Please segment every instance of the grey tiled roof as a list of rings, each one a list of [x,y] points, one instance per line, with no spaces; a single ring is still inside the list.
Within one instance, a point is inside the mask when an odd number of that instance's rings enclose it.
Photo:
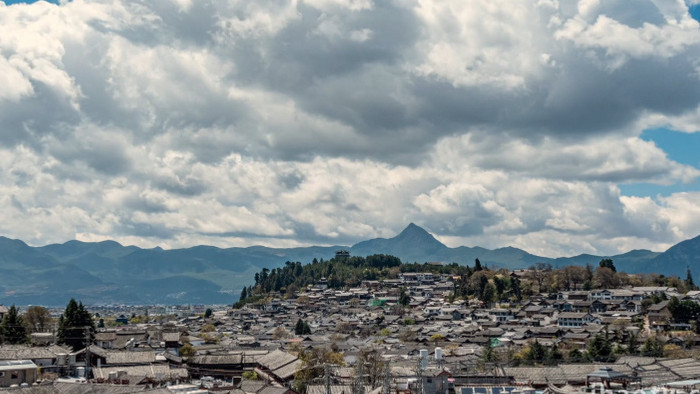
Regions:
[[[284,352],[279,350],[276,350],[260,358],[258,361],[259,364],[270,370],[275,370],[292,362],[298,359],[297,357],[289,353]]]
[[[171,368],[167,365],[163,365],[153,364],[155,365],[133,366],[107,367],[97,368],[93,368],[93,372],[96,378],[109,379],[109,372],[115,372],[124,371],[129,376],[144,376],[155,379],[167,379],[171,377],[184,378],[188,376],[187,370],[183,368]]]

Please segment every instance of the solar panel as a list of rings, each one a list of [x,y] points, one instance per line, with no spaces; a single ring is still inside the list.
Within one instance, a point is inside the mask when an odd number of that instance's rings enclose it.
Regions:
[[[473,389],[470,387],[464,387],[461,389],[461,393],[464,394],[474,394]]]
[[[484,387],[475,387],[474,390],[475,394],[488,394],[487,389]]]
[[[502,388],[500,387],[492,387],[491,389],[491,393],[494,394],[500,394],[502,390]]]

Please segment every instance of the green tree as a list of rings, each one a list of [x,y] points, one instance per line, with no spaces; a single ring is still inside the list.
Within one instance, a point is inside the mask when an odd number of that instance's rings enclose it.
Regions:
[[[691,271],[689,267],[687,269],[685,282],[686,290],[689,291],[694,290],[698,290],[698,288],[694,283]]]
[[[242,378],[244,380],[258,380],[259,378],[256,372],[254,371],[245,371],[244,373],[243,371]]]
[[[298,320],[295,326],[295,335],[307,335],[311,334],[311,330],[309,324],[301,319],[298,319]]]
[[[673,319],[677,322],[681,322],[686,323],[696,321],[700,318],[700,305],[690,300],[679,301],[677,297],[673,296],[668,304],[668,308],[672,315]]]
[[[212,309],[208,308],[205,310],[204,317],[206,318],[210,318],[213,312]]]
[[[410,296],[406,293],[406,289],[402,287],[401,292],[398,301],[399,304],[405,307],[409,305],[411,300]]]
[[[546,353],[545,358],[545,364],[550,365],[556,365],[560,363],[563,359],[563,355],[559,349],[557,343],[555,342],[548,350]]]
[[[81,302],[79,303],[72,298],[67,305],[65,310],[59,319],[59,325],[57,335],[58,342],[70,346],[74,350],[78,350],[86,347],[94,341],[95,325],[90,314],[85,308]]]
[[[628,338],[627,345],[627,352],[631,355],[636,355],[639,351],[639,345],[638,336],[639,335],[630,333]]]
[[[496,299],[499,300],[503,299],[503,295],[505,291],[508,284],[506,278],[505,278],[498,276],[494,276],[493,281],[495,287],[496,293]]]
[[[479,271],[481,271],[483,269],[480,261],[477,257],[475,260],[474,272]]]
[[[247,297],[248,296],[247,292],[247,288],[244,286],[241,292],[241,293],[239,301],[244,301]]]
[[[614,360],[613,348],[611,343],[606,332],[605,334],[598,334],[588,343],[587,350],[587,355],[589,359],[593,361],[604,362],[610,362]]]
[[[0,325],[0,337],[2,338],[2,342],[8,344],[21,344],[27,342],[27,334],[23,319],[18,313],[18,309],[13,304],[4,316]]]
[[[523,301],[522,300],[522,292],[519,278],[515,277],[512,277],[510,281],[511,293],[516,299],[519,302]]]
[[[642,348],[642,355],[648,357],[664,357],[664,348],[663,343],[656,338],[648,338]]]
[[[608,259],[602,259],[599,263],[599,267],[604,268],[608,268],[612,270],[613,272],[617,272],[612,259],[606,258]]]
[[[529,348],[526,353],[526,360],[532,363],[542,363],[545,359],[547,353],[547,349],[536,340],[531,344],[530,344]]]
[[[302,335],[304,324],[303,320],[299,318],[296,323],[294,331],[295,335]]]
[[[496,290],[493,284],[489,283],[486,283],[481,294],[479,298],[483,302],[488,306],[492,305],[491,304],[494,300],[496,296]]]
[[[581,363],[586,361],[586,358],[584,353],[583,353],[578,349],[573,348],[568,354],[568,361],[572,363]]]
[[[494,350],[493,344],[491,340],[490,340],[484,345],[482,353],[482,361],[486,363],[492,363],[497,361],[497,356]]]
[[[196,353],[196,349],[189,343],[185,343],[179,350],[179,355],[184,358],[188,358],[194,356]]]

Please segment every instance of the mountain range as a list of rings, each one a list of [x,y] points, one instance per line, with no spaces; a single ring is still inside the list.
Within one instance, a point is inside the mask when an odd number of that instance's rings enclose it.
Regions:
[[[421,227],[412,223],[392,239],[378,238],[360,242],[352,246],[319,246],[292,248],[272,248],[260,246],[223,248],[208,246],[166,250],[159,248],[145,249],[134,246],[124,246],[114,241],[92,242],[71,241],[61,244],[33,247],[19,240],[0,237],[0,304],[62,306],[72,297],[89,304],[202,304],[231,303],[236,301],[242,287],[251,284],[254,274],[262,269],[282,266],[287,261],[309,262],[315,258],[331,259],[338,249],[348,249],[352,255],[392,254],[405,262],[438,262],[472,264],[476,258],[489,267],[515,269],[529,267],[538,262],[548,263],[554,266],[597,264],[603,258],[612,258],[618,270],[630,273],[644,273],[653,272],[684,277],[687,267],[694,268],[700,267],[700,236],[681,242],[662,253],[645,250],[635,250],[615,256],[598,256],[584,254],[572,257],[552,258],[537,256],[517,248],[507,247],[492,250],[479,247],[447,247]]]

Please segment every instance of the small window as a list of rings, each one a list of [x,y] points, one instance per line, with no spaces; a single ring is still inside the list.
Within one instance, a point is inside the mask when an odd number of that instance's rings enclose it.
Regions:
[[[1,372],[0,373],[0,377],[4,377],[5,376],[5,372],[3,371]]]
[[[16,371],[12,371],[11,374],[11,379],[18,379],[18,372]]]

